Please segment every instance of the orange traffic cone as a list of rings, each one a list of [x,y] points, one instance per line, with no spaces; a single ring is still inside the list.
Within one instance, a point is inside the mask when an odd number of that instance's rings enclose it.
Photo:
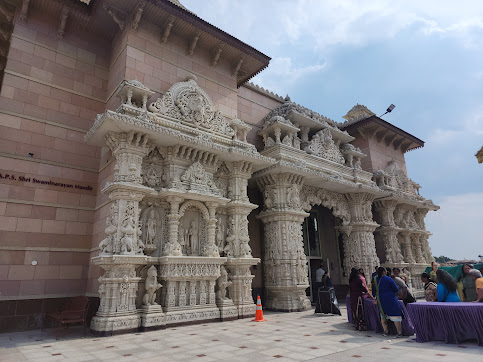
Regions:
[[[251,320],[253,321],[258,322],[266,321],[263,316],[263,312],[261,303],[261,299],[259,295],[257,298],[257,303],[255,319]]]

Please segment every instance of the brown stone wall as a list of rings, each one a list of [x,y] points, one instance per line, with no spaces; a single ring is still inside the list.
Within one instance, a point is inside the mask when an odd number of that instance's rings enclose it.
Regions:
[[[109,77],[110,43],[97,36],[67,30],[63,38],[57,38],[58,19],[53,19],[31,7],[26,25],[16,21],[0,96],[0,172],[4,178],[0,179],[0,299],[33,299],[38,300],[84,294],[86,289],[93,230],[94,213],[98,188],[97,182],[102,152],[100,148],[88,145],[83,140],[84,135],[94,122],[96,114],[104,111]],[[69,185],[65,186],[35,183],[33,179]],[[18,304],[13,303],[17,306],[14,316],[19,316]]]
[[[262,119],[272,110],[283,103],[267,96],[266,96],[247,87],[242,86],[239,88],[238,99],[238,118],[252,126],[253,126],[247,137],[248,141],[256,146],[259,151],[263,150],[263,142],[261,137],[257,135],[258,131],[263,127]]]
[[[395,160],[401,169],[407,174],[404,153],[399,149],[395,150],[392,145],[388,146],[383,142],[379,142],[374,137],[368,140],[363,139],[358,133],[351,134],[357,138],[351,143],[355,146],[360,148],[367,156],[361,160],[361,165],[362,169],[369,172],[373,172],[377,170],[386,168],[390,161]]]

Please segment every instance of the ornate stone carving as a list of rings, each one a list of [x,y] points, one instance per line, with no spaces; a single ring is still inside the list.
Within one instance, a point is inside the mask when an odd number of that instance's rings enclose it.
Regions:
[[[195,162],[185,171],[181,177],[181,181],[186,184],[186,189],[192,191],[202,193],[207,193],[217,195],[221,195],[219,190],[213,181],[213,175],[205,170],[200,162]]]
[[[235,135],[234,131],[223,117],[219,111],[214,111],[211,100],[203,89],[196,84],[196,76],[190,76],[187,81],[174,84],[163,96],[150,105],[148,109],[152,112],[164,115],[191,125],[200,129],[210,131],[231,138]]]
[[[137,245],[135,245],[134,235],[136,232],[136,224],[134,203],[129,201],[124,211],[124,216],[122,221],[120,230],[123,235],[121,239],[121,254],[133,254],[137,252]]]
[[[226,295],[227,289],[232,286],[232,282],[228,280],[228,274],[224,266],[221,266],[220,271],[221,273],[219,278],[217,279],[216,284],[217,288],[216,289],[216,298],[219,300],[225,300],[229,299]]]
[[[347,225],[351,221],[351,216],[348,203],[344,195],[345,194],[340,194],[323,189],[315,188],[316,187],[303,186],[301,192],[301,206],[305,211],[309,211],[315,205],[321,205],[332,210],[333,215],[342,219],[343,225]]]
[[[146,4],[146,0],[141,0],[136,8],[131,25],[131,27],[133,31],[137,31],[142,15],[144,8]]]
[[[306,152],[322,158],[324,158],[337,163],[344,164],[345,160],[337,145],[333,141],[331,132],[327,127],[314,135],[311,140],[305,148]]]
[[[374,172],[373,178],[377,185],[381,188],[399,189],[400,190],[407,193],[419,196],[420,185],[408,178],[404,172],[399,166],[395,160],[389,162],[388,166],[383,170],[378,170]]]
[[[30,0],[22,0],[21,8],[20,12],[19,19],[21,22],[26,23],[27,21],[28,10],[29,6]]]
[[[159,305],[156,301],[156,291],[161,288],[161,284],[158,283],[157,278],[157,269],[153,264],[148,270],[146,279],[145,284],[145,289],[146,291],[143,297],[143,305],[147,306],[154,305]]]
[[[71,10],[67,7],[63,7],[63,8],[61,12],[57,34],[57,35],[59,38],[63,38],[67,21],[70,11]]]
[[[144,217],[142,223],[143,226],[141,230],[142,235],[144,235],[144,250],[147,254],[151,254],[153,252],[157,249],[158,240],[158,233],[160,233],[161,226],[160,217],[158,212],[153,206],[143,212]]]
[[[123,12],[113,7],[106,4],[104,4],[103,7],[105,10],[119,26],[120,30],[124,30],[124,29],[126,25],[126,14]]]

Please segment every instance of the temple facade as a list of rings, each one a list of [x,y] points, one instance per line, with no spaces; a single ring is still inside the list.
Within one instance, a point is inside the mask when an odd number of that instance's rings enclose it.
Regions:
[[[8,331],[37,325],[46,311],[71,296],[86,295],[91,298],[91,331],[103,335],[189,323],[252,317],[255,312],[254,297],[261,294],[265,308],[282,311],[300,311],[311,307],[315,270],[322,261],[337,288],[344,289],[352,267],[363,268],[369,276],[376,265],[402,268],[416,292],[423,289],[418,276],[433,260],[424,221],[426,213],[439,207],[419,194],[420,186],[407,176],[404,153],[424,146],[421,140],[381,119],[363,105],[356,105],[338,122],[248,82],[268,65],[271,58],[203,20],[176,1],[160,0],[96,1],[8,0],[0,5],[3,28],[1,45],[2,85],[0,96],[0,242],[1,302],[7,312],[2,321]]]

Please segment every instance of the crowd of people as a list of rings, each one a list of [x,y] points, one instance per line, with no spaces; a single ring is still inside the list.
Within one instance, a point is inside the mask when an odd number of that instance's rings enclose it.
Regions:
[[[408,280],[398,267],[392,268],[376,267],[371,277],[371,294],[368,287],[364,271],[360,269],[352,268],[349,280],[350,307],[355,330],[366,330],[364,314],[364,298],[371,298],[378,307],[385,336],[388,335],[388,321],[393,322],[397,332],[397,337],[402,337],[402,324],[403,312],[399,300],[405,304],[417,302],[408,285]],[[430,273],[421,273],[421,280],[424,285],[424,293],[426,301],[433,302],[483,302],[483,283],[482,272],[477,270],[470,264],[463,264],[461,276],[456,280],[446,271],[439,268],[437,263],[432,263],[432,269]]]
[[[371,277],[371,284],[372,296],[367,285],[365,275],[363,269],[352,268],[349,280],[349,288],[352,318],[356,330],[366,330],[364,314],[364,298],[369,298],[374,300],[378,307],[381,317],[381,323],[384,330],[383,334],[388,336],[388,320],[393,322],[397,331],[397,337],[402,337],[402,311],[398,300],[402,300],[405,304],[415,302],[415,299],[407,285],[407,281],[399,268],[389,269],[391,268],[377,267]]]
[[[463,264],[461,268],[461,275],[456,279],[448,272],[439,268],[438,264],[433,261],[431,273],[421,273],[421,280],[424,284],[425,296],[426,301],[435,302],[483,302],[483,281],[482,274],[483,270],[476,270],[472,264]]]

